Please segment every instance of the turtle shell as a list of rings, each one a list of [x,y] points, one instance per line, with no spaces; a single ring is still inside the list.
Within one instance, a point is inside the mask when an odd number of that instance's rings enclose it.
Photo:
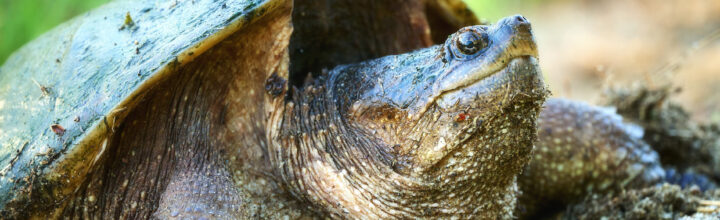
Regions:
[[[12,55],[0,69],[0,210],[12,213],[14,209],[23,209],[24,201],[40,196],[45,201],[60,202],[73,192],[105,151],[107,137],[152,87],[164,80],[172,78],[177,68],[186,65],[230,35],[248,27],[261,18],[271,16],[289,16],[291,7],[286,0],[245,0],[223,1],[208,0],[180,1],[173,0],[161,1],[130,0],[113,2],[66,22],[23,47]],[[27,195],[41,188],[42,195]],[[287,22],[289,27],[289,19],[275,19],[279,22]]]

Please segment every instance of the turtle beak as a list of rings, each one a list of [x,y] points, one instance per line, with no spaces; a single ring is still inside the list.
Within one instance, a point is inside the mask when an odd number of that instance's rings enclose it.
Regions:
[[[474,57],[466,60],[455,60],[439,75],[438,79],[433,86],[431,94],[427,102],[418,103],[422,105],[420,113],[424,112],[426,109],[445,94],[454,92],[481,82],[486,78],[502,71],[516,58],[533,58],[537,60],[538,54],[537,47],[533,36],[530,22],[524,17],[520,15],[507,17],[502,19],[492,26],[487,29],[488,37],[488,46]],[[452,47],[453,39],[449,39],[446,43],[446,47]],[[480,29],[482,26],[472,26]]]

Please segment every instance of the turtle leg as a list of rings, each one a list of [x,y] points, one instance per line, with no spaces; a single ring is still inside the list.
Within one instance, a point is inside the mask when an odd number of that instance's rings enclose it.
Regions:
[[[538,140],[535,144],[533,159],[518,179],[519,186],[523,194],[518,197],[519,208],[518,212],[522,218],[535,218],[561,211],[568,204],[577,202],[591,194],[604,194],[653,185],[663,180],[665,171],[659,162],[658,154],[642,140],[642,131],[638,127],[625,123],[619,115],[609,110],[579,102],[561,99],[548,99],[538,119]]]
[[[122,124],[114,132],[107,144],[107,152],[67,206],[62,211],[63,216],[73,218],[145,219],[202,218],[243,219],[260,216],[265,212],[297,215],[292,206],[292,199],[281,194],[281,188],[271,182],[271,178],[255,178],[256,174],[272,172],[264,155],[265,125],[265,80],[274,72],[287,76],[287,46],[291,30],[288,10],[277,10],[278,15],[268,15],[228,37],[190,63],[177,67],[166,80],[161,82],[141,98]]]

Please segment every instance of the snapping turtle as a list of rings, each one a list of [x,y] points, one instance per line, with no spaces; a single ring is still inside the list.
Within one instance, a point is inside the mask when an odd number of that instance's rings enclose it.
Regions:
[[[327,215],[336,217],[511,216],[514,201],[515,177],[529,158],[537,113],[546,94],[537,66],[537,54],[528,22],[521,16],[510,17],[493,26],[470,26],[449,37],[444,44],[403,55],[387,57],[354,65],[336,67],[301,89],[288,88],[288,73],[291,2],[278,0],[217,2],[205,1],[154,3],[127,1],[116,1],[61,26],[15,53],[0,70],[0,132],[1,150],[0,209],[8,217],[144,218],[197,217],[235,218]]]
[[[212,217],[228,218],[324,216],[339,217],[513,217],[517,177],[530,158],[537,114],[546,94],[537,66],[537,53],[527,20],[520,15],[504,19],[493,26],[474,26],[461,29],[439,45],[409,53],[338,67],[322,73],[312,59],[295,59],[313,44],[307,30],[290,38],[290,2],[274,0],[229,2],[196,1],[151,5],[117,1],[75,20],[21,50],[0,69],[0,140],[4,143],[1,156],[0,209],[11,216],[121,217],[125,218]],[[418,35],[419,43],[401,45],[409,39],[377,39],[397,42],[375,42],[359,33],[350,38],[362,52],[346,50],[347,45],[332,40],[310,54],[331,53],[319,63],[330,66],[424,47],[446,31],[432,25],[451,23],[441,8],[459,2],[450,0],[427,3],[426,9],[410,7],[406,14],[426,16],[409,36]],[[300,80],[288,80],[288,72],[316,71],[317,79],[296,90],[290,84],[301,85]],[[477,22],[460,9],[457,25]],[[58,53],[35,54],[54,44]],[[43,117],[20,125],[14,119],[31,117]],[[54,64],[58,67],[43,70],[37,66]],[[417,16],[408,16],[411,25],[420,20]],[[589,164],[614,161],[609,157]],[[547,120],[563,114],[546,114]],[[614,145],[605,148],[615,153]]]

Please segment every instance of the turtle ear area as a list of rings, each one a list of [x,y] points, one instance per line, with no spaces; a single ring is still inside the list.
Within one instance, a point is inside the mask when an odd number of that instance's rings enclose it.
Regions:
[[[407,118],[408,113],[400,108],[391,104],[386,100],[384,101],[379,98],[373,98],[369,99],[363,99],[355,101],[348,110],[349,115],[354,119],[365,124],[374,124],[380,126],[390,124],[396,124]]]
[[[265,89],[266,93],[274,99],[287,92],[287,83],[288,83],[287,79],[283,78],[284,77],[279,76],[277,72],[274,72],[266,79],[265,84]]]

